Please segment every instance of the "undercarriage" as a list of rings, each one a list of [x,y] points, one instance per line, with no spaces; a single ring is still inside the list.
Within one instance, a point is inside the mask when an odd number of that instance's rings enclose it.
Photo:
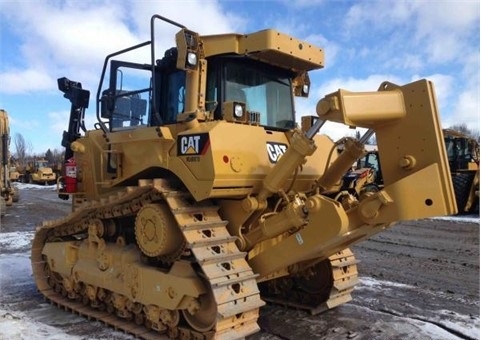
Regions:
[[[141,180],[138,187],[128,187],[123,191],[104,200],[79,204],[73,213],[64,219],[46,222],[38,229],[33,242],[32,259],[35,279],[40,290],[47,300],[65,309],[100,321],[141,338],[150,339],[166,333],[170,338],[193,339],[232,339],[243,338],[258,331],[257,321],[260,307],[265,304],[259,292],[256,276],[245,259],[246,254],[240,251],[226,228],[227,222],[218,215],[218,207],[209,201],[196,203],[186,191],[170,189],[165,180]],[[262,283],[261,290],[267,301],[309,310],[314,314],[351,300],[350,293],[358,280],[354,257],[348,249],[294,275]]]

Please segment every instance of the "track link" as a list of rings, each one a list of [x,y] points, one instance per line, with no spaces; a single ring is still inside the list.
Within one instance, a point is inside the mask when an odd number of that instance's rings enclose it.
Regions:
[[[155,180],[141,180],[138,187],[128,187],[123,191],[102,200],[84,203],[68,216],[59,220],[45,222],[36,231],[32,245],[32,268],[37,287],[47,300],[61,308],[102,322],[114,328],[144,339],[157,339],[164,330],[171,338],[190,339],[239,339],[259,331],[257,323],[259,309],[264,303],[260,298],[255,276],[245,259],[245,253],[239,251],[235,243],[235,237],[230,236],[226,228],[227,222],[222,220],[217,213],[218,207],[208,202],[196,203],[187,192],[171,190],[167,181],[160,179]],[[156,331],[114,315],[109,311],[96,309],[74,299],[69,299],[61,283],[52,284],[54,274],[49,272],[49,268],[42,253],[45,243],[56,238],[64,238],[88,232],[89,222],[95,219],[105,219],[135,215],[144,205],[160,201],[166,201],[186,240],[186,250],[192,254],[194,259],[192,265],[197,267],[197,273],[210,288],[215,302],[216,315],[213,326],[208,329],[199,331],[185,324],[163,326]]]
[[[217,305],[217,314],[216,336],[225,339],[238,339],[257,332],[259,328],[257,321],[259,308],[265,304],[260,298],[255,275],[245,259],[246,254],[240,251],[235,243],[236,238],[231,236],[226,228],[228,222],[221,219],[217,213],[218,207],[209,204],[193,205],[189,202],[190,196],[183,192],[163,190],[163,194],[177,222],[183,233],[187,243],[187,248],[191,250],[202,270],[205,280],[209,282]]]
[[[352,300],[351,293],[358,282],[357,262],[351,250],[346,248],[324,260],[290,277],[284,277],[263,283],[261,285],[262,296],[265,301],[277,304],[305,310],[309,311],[313,315],[321,313]]]

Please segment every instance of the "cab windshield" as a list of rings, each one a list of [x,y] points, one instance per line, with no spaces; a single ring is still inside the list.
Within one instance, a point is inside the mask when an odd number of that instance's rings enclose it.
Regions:
[[[247,111],[259,114],[260,125],[271,128],[284,129],[289,129],[293,127],[295,122],[294,113],[293,96],[291,88],[291,80],[292,74],[287,71],[258,62],[253,62],[245,59],[237,58],[232,58],[222,62],[222,67],[220,67],[221,79],[223,79],[223,98],[218,98],[220,102],[227,101],[239,101],[245,103]],[[217,89],[213,90],[212,87],[208,86],[207,95],[208,98],[219,97]],[[211,71],[210,77],[214,77]]]

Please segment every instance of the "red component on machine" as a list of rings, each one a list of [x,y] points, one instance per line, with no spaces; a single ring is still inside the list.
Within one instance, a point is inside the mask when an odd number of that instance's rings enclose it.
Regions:
[[[74,158],[70,158],[65,164],[65,175],[64,179],[65,191],[67,193],[75,193],[77,190],[77,166]]]

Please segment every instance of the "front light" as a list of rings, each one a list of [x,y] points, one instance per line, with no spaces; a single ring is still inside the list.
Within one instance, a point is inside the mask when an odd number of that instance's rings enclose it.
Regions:
[[[309,85],[305,84],[303,86],[303,93],[307,95],[308,93],[309,95]]]
[[[195,53],[191,52],[190,51],[187,55],[187,62],[189,66],[196,66],[197,64],[197,55]]]
[[[240,119],[238,118],[242,118],[244,113],[243,106],[239,104],[235,104],[234,109],[234,117]]]

